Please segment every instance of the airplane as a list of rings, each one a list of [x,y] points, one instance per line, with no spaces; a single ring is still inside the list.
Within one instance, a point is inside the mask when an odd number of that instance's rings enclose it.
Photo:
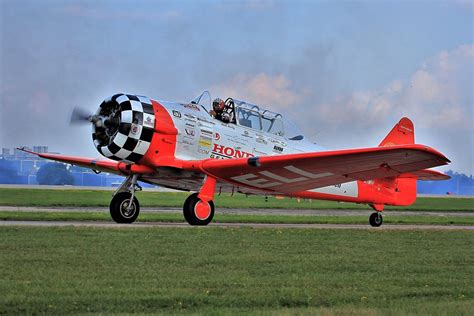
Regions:
[[[92,137],[95,148],[107,159],[99,159],[26,151],[39,157],[88,168],[96,172],[109,172],[127,177],[114,194],[109,207],[112,219],[118,223],[133,223],[139,215],[140,207],[135,191],[141,190],[138,181],[178,190],[194,192],[185,201],[183,207],[184,219],[191,225],[208,225],[212,220],[215,212],[214,195],[224,193],[235,193],[315,199],[368,204],[374,211],[369,218],[370,225],[377,227],[383,223],[382,211],[386,205],[407,206],[416,201],[416,180],[445,180],[451,177],[429,168],[448,164],[450,160],[433,148],[414,142],[414,126],[411,120],[405,117],[399,121],[377,147],[336,150],[328,150],[308,140],[291,121],[281,114],[235,98],[218,99],[223,108],[221,113],[228,114],[226,121],[211,110],[217,103],[211,103],[210,93],[206,91],[190,102],[179,102],[159,101],[143,96],[119,93],[103,101],[94,115],[75,108],[71,117],[71,123],[84,122],[92,124]]]

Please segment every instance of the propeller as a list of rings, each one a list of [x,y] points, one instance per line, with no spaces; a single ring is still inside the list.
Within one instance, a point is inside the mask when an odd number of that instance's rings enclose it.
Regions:
[[[103,125],[102,118],[101,116],[92,114],[86,110],[83,109],[78,107],[75,107],[72,112],[70,119],[70,125],[75,125],[87,123],[91,123],[95,124],[96,127],[102,127]]]
[[[92,122],[91,119],[93,115],[91,114],[87,111],[81,108],[75,107],[72,112],[70,119],[70,123],[71,125],[76,124],[80,124],[88,122]]]

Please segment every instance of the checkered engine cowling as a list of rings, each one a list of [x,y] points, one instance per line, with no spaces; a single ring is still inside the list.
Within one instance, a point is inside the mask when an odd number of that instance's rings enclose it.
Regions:
[[[93,124],[93,138],[94,144],[99,152],[104,156],[114,160],[126,162],[139,162],[141,158],[145,155],[150,146],[153,135],[155,123],[155,117],[152,104],[149,98],[141,96],[118,94],[102,102],[96,114],[101,117],[103,124]]]

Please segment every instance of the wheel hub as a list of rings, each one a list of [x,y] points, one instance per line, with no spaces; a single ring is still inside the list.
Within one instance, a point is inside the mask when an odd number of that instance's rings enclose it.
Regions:
[[[129,206],[130,200],[124,200],[121,204],[120,209],[123,216],[123,217],[128,218],[132,217],[135,213],[136,208],[135,207],[135,203],[132,203],[131,207],[129,209]]]
[[[210,216],[211,212],[211,208],[208,202],[199,201],[196,205],[195,208],[195,214],[197,218],[201,220],[205,220]]]

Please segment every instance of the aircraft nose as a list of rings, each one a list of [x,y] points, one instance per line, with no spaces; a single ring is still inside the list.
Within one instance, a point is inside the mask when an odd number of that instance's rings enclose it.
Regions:
[[[155,115],[152,103],[149,98],[141,96],[122,94],[117,94],[101,102],[96,116],[101,118],[103,124],[97,125],[93,125],[93,141],[98,151],[107,158],[120,161],[137,162],[145,155],[151,143],[154,131],[155,123]]]

